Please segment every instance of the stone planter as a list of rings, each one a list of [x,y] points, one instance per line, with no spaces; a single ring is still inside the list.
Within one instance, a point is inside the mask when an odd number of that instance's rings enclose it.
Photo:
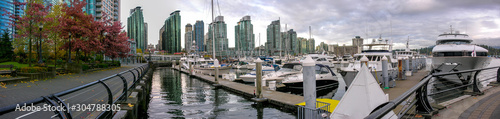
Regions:
[[[66,67],[66,70],[70,73],[80,73],[84,72],[82,70],[82,66],[80,64],[76,63],[68,63]]]
[[[16,75],[20,76],[29,77],[30,80],[37,79],[42,79],[43,77],[43,73],[19,73]]]

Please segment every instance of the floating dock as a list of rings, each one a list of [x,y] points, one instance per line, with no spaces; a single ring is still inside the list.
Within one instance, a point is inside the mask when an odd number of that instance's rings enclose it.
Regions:
[[[265,90],[265,87],[262,91],[262,96],[267,99],[267,103],[269,103],[278,106],[282,109],[284,109],[291,112],[297,112],[297,106],[295,105],[304,101],[304,97],[292,94],[285,93],[277,91],[269,90]],[[254,96],[254,92],[256,91],[256,87],[243,84],[226,80],[221,78],[220,77],[218,81],[221,86],[221,88],[231,91],[238,94],[242,95],[247,98],[253,98]],[[195,75],[190,75],[191,77],[195,77],[202,80],[212,84],[216,83],[215,82],[214,77],[212,76],[205,75],[198,72],[193,74]],[[171,69],[173,69],[177,70],[183,73],[185,73],[189,75],[189,71],[184,69],[180,69],[180,71],[178,65]]]

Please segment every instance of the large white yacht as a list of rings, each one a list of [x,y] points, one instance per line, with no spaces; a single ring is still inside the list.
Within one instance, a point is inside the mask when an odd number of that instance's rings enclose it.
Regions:
[[[467,34],[462,34],[457,31],[454,34],[452,29],[450,33],[440,34],[437,39],[436,44],[432,51],[433,56],[432,59],[432,69],[439,69],[437,71],[441,70],[442,71],[441,67],[445,65],[458,65],[454,69],[458,70],[462,70],[482,68],[488,65],[491,59],[487,56],[488,50],[479,46],[470,43],[473,41]]]
[[[379,82],[383,81],[382,74],[382,58],[385,56],[388,60],[388,71],[389,77],[396,77],[397,73],[397,67],[396,69],[397,60],[392,57],[392,45],[388,40],[384,40],[380,38],[377,40],[373,39],[372,43],[368,44],[363,44],[364,47],[368,47],[368,50],[363,50],[362,53],[355,54],[353,57],[354,57],[355,61],[351,63],[346,67],[341,69],[340,73],[343,77],[347,86],[350,86],[351,83],[361,68],[361,63],[360,59],[365,55],[368,59],[368,68],[373,75]]]

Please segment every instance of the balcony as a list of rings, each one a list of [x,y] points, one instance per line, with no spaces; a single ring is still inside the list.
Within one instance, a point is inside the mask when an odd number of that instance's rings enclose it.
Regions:
[[[102,4],[103,3],[99,2],[94,5],[98,6],[102,6]]]
[[[102,10],[102,8],[96,8],[96,12],[101,12]]]

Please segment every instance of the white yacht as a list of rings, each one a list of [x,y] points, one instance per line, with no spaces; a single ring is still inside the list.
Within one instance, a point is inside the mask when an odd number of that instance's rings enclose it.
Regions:
[[[285,63],[281,68],[281,69],[273,73],[269,73],[269,74],[263,76],[263,81],[275,81],[280,82],[287,76],[293,74],[301,73],[302,71],[302,64],[300,63]]]
[[[355,61],[351,63],[346,67],[341,69],[340,73],[343,77],[347,86],[350,86],[351,83],[361,68],[361,63],[360,59],[365,55],[368,59],[368,68],[373,75],[379,83],[383,81],[382,74],[382,58],[385,56],[388,60],[388,71],[389,77],[396,77],[397,75],[397,67],[396,69],[397,60],[392,57],[392,44],[387,40],[383,40],[380,38],[377,40],[373,39],[372,43],[368,44],[363,44],[364,47],[368,47],[368,50],[363,50],[362,53],[356,54],[354,56]]]
[[[338,79],[337,77],[330,68],[329,66],[321,64],[317,64],[315,65],[316,79],[316,88],[317,90],[321,90],[326,88],[330,88],[335,86],[338,85]],[[283,79],[282,83],[289,89],[294,90],[302,90],[303,88],[303,73],[295,73],[291,74],[283,75]]]
[[[333,57],[334,56],[330,56],[323,54],[308,54],[315,62],[317,64],[322,64],[330,67],[334,67],[334,64],[328,59],[332,59]],[[307,57],[302,57],[301,61],[302,60],[303,60]]]
[[[262,74],[264,77],[262,77],[262,80],[265,80],[265,77],[268,73],[269,74],[276,72],[277,69],[282,70],[276,67],[278,65],[263,64],[262,67]],[[245,82],[249,83],[254,82],[256,82],[253,80],[257,78],[256,71],[255,67],[252,71],[252,72],[246,74],[239,77],[240,78]]]
[[[210,59],[201,58],[197,58],[196,61],[195,66],[194,64],[194,69],[199,71],[205,74],[207,74],[214,75],[215,73],[214,60],[210,58]],[[225,74],[229,72],[231,68],[232,67],[226,64],[220,64],[219,71],[219,75]]]
[[[478,68],[482,68],[488,65],[491,59],[487,56],[488,50],[479,46],[470,43],[473,41],[467,34],[460,34],[458,31],[454,33],[445,33],[438,36],[436,43],[436,45],[432,50],[433,55],[432,60],[432,69],[439,69],[441,65],[448,65],[446,64],[459,65],[454,69],[461,70],[474,69]]]

